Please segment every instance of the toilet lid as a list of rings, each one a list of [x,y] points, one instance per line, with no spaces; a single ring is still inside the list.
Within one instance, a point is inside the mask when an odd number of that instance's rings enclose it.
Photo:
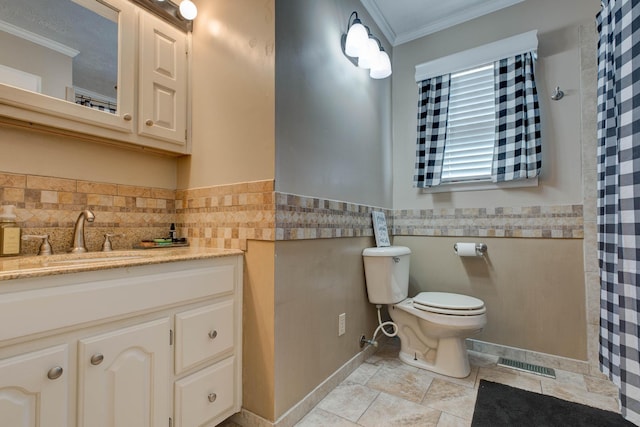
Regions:
[[[486,310],[483,301],[477,298],[465,295],[451,293],[437,292],[421,292],[413,298],[413,304],[415,308],[427,311],[444,314],[470,315],[483,314]]]

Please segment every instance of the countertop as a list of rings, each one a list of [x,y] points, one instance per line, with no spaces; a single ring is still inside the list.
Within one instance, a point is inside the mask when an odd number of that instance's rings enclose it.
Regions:
[[[121,250],[106,252],[91,252],[79,254],[57,254],[45,256],[23,256],[0,258],[0,281],[24,278],[29,278],[109,269],[171,262],[212,258],[239,255],[243,254],[242,250],[228,249],[216,249],[194,248],[165,248],[130,250]]]

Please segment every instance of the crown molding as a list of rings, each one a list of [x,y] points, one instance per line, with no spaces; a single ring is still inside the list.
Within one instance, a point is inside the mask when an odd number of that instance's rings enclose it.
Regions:
[[[16,26],[5,21],[0,20],[0,30],[13,35],[57,52],[67,56],[73,58],[79,54],[79,51],[63,44]]]
[[[488,1],[482,4],[456,12],[445,18],[441,19],[436,22],[422,26],[412,31],[400,33],[395,33],[377,5],[376,0],[361,0],[361,2],[392,45],[397,46],[462,23],[516,4],[525,0],[496,0]]]

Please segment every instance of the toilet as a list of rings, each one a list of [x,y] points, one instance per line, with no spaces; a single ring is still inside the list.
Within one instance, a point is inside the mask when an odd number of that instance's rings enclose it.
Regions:
[[[399,358],[406,364],[451,377],[463,378],[469,375],[470,367],[465,342],[466,338],[481,331],[486,324],[486,308],[482,300],[466,295],[442,292],[421,292],[412,298],[408,298],[410,248],[401,246],[366,248],[363,254],[368,300],[375,305],[388,305],[388,310],[392,320],[397,326],[397,334],[400,339],[401,347]]]

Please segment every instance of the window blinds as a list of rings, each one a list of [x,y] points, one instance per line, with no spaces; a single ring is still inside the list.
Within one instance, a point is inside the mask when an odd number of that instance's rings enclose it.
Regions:
[[[494,65],[490,64],[451,75],[447,132],[442,171],[442,182],[449,182],[487,179],[491,179],[493,152],[495,141],[495,108]]]

